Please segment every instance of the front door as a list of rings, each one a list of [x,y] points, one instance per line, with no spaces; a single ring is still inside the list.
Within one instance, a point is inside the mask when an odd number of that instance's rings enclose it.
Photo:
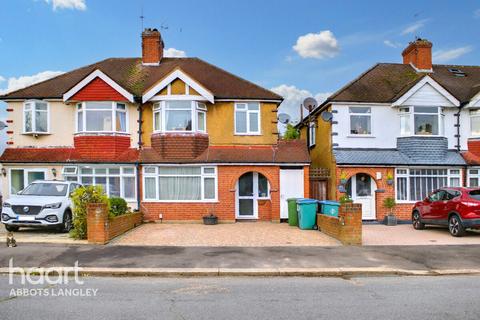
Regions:
[[[375,181],[368,175],[363,173],[359,173],[351,178],[351,186],[350,195],[354,203],[358,203],[362,205],[362,220],[372,220],[376,219],[375,197],[375,193],[376,186]]]
[[[258,216],[258,203],[255,190],[256,190],[254,185],[255,183],[254,174],[252,171],[241,176],[238,181],[237,190],[237,210],[236,219],[256,219]]]
[[[304,198],[304,169],[281,169],[280,172],[280,219],[288,219],[288,209],[287,198]]]

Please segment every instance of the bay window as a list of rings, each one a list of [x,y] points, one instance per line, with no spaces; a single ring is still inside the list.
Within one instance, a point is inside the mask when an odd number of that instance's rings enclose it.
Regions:
[[[431,192],[436,189],[444,187],[457,187],[461,186],[461,169],[449,169],[443,168],[439,169],[423,168],[400,168],[396,170],[396,200],[400,202],[408,202],[421,201]]]
[[[44,134],[49,132],[49,106],[47,102],[41,101],[26,101],[23,107],[23,133]]]
[[[473,136],[480,136],[480,109],[474,109],[470,110],[470,126],[471,130],[470,135]]]
[[[146,166],[143,171],[144,179],[144,200],[160,201],[191,202],[214,201],[217,199],[217,174],[216,167],[184,166]]]
[[[154,104],[153,109],[154,130],[157,132],[206,132],[206,109],[207,111],[206,104],[195,101],[180,100],[178,101],[162,101]]]
[[[100,185],[108,196],[113,197],[120,197],[132,201],[136,199],[136,184],[135,167],[98,167],[84,166],[78,167],[72,166],[65,166],[62,171],[65,180],[78,182],[84,185]]]
[[[355,135],[371,135],[371,107],[349,107],[350,121],[350,134]]]
[[[235,134],[246,135],[260,135],[260,104],[257,102],[249,102],[247,103],[235,103],[235,118],[234,122],[235,128]]]
[[[127,126],[127,106],[125,103],[109,102],[90,102],[77,103],[77,132],[113,132],[126,133],[128,129]]]
[[[400,131],[401,135],[409,135],[428,136],[432,135],[436,136],[444,134],[444,116],[440,107],[399,107],[400,123]]]

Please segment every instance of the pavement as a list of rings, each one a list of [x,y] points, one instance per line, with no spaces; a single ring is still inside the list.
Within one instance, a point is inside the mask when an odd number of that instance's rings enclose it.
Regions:
[[[422,319],[477,320],[480,313],[478,298],[478,289],[480,285],[480,277],[465,276],[449,277],[383,277],[325,278],[281,277],[254,278],[250,277],[224,278],[99,278],[95,277],[83,278],[83,285],[71,282],[67,285],[20,285],[20,277],[15,277],[13,284],[9,284],[8,276],[0,277],[0,303],[2,319],[210,319],[298,319],[415,320]],[[27,288],[29,295],[11,295],[11,290]],[[77,296],[60,296],[59,292],[66,293],[68,289]],[[96,295],[86,295],[87,289],[95,290]],[[33,289],[42,289],[42,295],[35,295]]]
[[[24,244],[14,248],[5,248],[0,250],[0,273],[8,273],[9,260],[13,257],[13,267],[73,267],[77,260],[83,269],[82,273],[92,275],[113,275],[192,276],[261,275],[279,276],[290,275],[330,276],[365,275],[433,275],[462,274],[480,274],[480,245],[448,246],[377,246],[355,247],[340,246],[330,247],[212,247],[163,247],[141,246],[117,246],[113,245],[101,246]]]
[[[14,237],[18,243],[34,243],[57,244],[88,244],[87,240],[77,240],[70,238],[68,233],[63,233],[52,229],[30,228],[20,228],[19,231],[14,232]],[[5,240],[7,232],[3,224],[0,224],[0,244]]]

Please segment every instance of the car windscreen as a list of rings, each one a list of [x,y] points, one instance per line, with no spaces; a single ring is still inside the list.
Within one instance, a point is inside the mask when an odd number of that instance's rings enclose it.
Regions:
[[[473,190],[469,192],[470,197],[476,200],[480,200],[480,189],[476,190]]]
[[[64,196],[67,194],[68,184],[50,183],[33,183],[26,187],[21,193],[21,195],[42,196]]]

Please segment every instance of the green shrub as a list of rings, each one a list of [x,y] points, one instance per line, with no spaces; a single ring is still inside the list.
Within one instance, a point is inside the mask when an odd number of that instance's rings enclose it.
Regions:
[[[291,123],[287,124],[285,133],[283,135],[283,139],[288,140],[294,140],[299,138],[300,137],[300,133]]]
[[[76,189],[72,194],[73,210],[74,219],[73,217],[73,225],[74,227],[70,233],[70,237],[77,239],[87,239],[87,205],[90,203],[103,203],[108,205],[108,197],[104,192],[102,186],[87,186]]]
[[[391,197],[388,197],[384,199],[383,202],[384,207],[388,209],[393,209],[396,205],[395,199]]]
[[[344,195],[342,196],[341,196],[339,200],[340,204],[352,203],[353,201],[348,195]]]
[[[123,198],[117,197],[111,197],[107,200],[109,201],[110,212],[110,216],[114,216],[113,217],[121,215],[128,213],[128,208],[127,203]]]

